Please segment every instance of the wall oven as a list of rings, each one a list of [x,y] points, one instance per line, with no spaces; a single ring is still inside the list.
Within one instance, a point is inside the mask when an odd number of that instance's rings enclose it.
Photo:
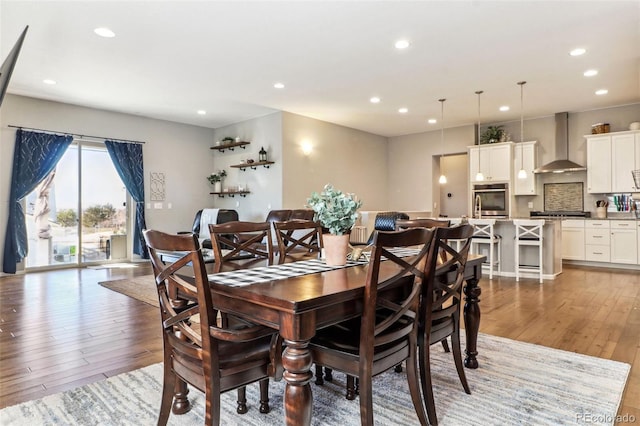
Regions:
[[[498,184],[474,184],[472,192],[472,198],[473,214],[476,218],[479,214],[483,217],[508,217],[509,213],[509,190],[507,182]]]

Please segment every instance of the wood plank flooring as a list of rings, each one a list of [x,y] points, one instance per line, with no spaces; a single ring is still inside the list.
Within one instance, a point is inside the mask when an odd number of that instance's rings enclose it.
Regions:
[[[156,308],[100,286],[97,282],[152,273],[147,264],[141,264],[135,269],[71,269],[48,272],[39,272],[0,278],[0,408],[65,390],[162,361],[162,344]],[[619,413],[640,417],[640,274],[636,271],[579,267],[564,265],[564,271],[557,279],[540,284],[535,280],[522,280],[517,284],[514,279],[485,277],[481,282],[481,332],[546,346],[629,363],[632,369]],[[480,346],[478,360],[482,364],[482,350]]]

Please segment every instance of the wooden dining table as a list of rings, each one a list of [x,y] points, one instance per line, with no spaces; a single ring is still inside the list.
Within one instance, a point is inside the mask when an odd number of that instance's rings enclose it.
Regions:
[[[310,382],[313,376],[312,370],[313,360],[308,346],[317,329],[357,316],[362,312],[362,300],[366,274],[366,265],[358,265],[328,271],[284,278],[266,279],[260,282],[238,286],[229,285],[216,279],[216,274],[208,275],[215,308],[278,330],[287,345],[281,358],[284,370],[283,377],[286,382],[284,400],[286,425],[310,425],[312,412],[312,393]],[[479,298],[481,290],[478,284],[482,275],[482,263],[487,257],[469,254],[465,272],[465,295],[464,316],[466,335],[466,356],[464,361],[466,368],[477,368],[477,338],[480,320]]]

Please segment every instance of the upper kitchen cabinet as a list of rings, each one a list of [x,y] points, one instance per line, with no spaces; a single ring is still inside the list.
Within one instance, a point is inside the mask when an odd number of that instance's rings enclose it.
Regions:
[[[502,142],[504,143],[487,144],[478,146],[468,147],[469,153],[469,167],[471,182],[478,182],[476,176],[480,170],[484,177],[483,182],[511,182],[513,160],[512,160],[513,142]]]
[[[634,184],[631,172],[633,170],[640,169],[640,131],[626,131],[607,134],[591,135],[586,135],[587,141],[587,189],[589,193],[614,193],[619,192],[626,193],[639,191]]]
[[[631,192],[635,192],[640,188],[636,188],[631,173],[632,170],[640,169],[640,133],[633,134],[631,133],[624,133],[626,134],[612,135],[611,139],[612,149],[612,192],[621,192],[626,193]]]
[[[611,137],[598,135],[597,137],[587,137],[587,191],[590,193],[611,193]]]
[[[528,142],[522,142],[514,144],[514,182],[513,186],[514,190],[514,195],[537,195],[535,180],[535,175],[533,172],[537,166],[537,141],[530,141]],[[517,177],[519,171],[524,168],[527,174],[526,178],[522,179]]]

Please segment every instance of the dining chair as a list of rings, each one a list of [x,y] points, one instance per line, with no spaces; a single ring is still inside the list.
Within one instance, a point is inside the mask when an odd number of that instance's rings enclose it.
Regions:
[[[460,314],[462,302],[462,291],[464,283],[464,273],[472,238],[474,233],[474,227],[469,224],[462,224],[458,226],[436,228],[435,234],[428,260],[426,281],[422,288],[420,315],[420,329],[418,337],[420,382],[430,424],[437,425],[437,418],[434,399],[430,366],[430,345],[441,342],[450,337],[454,361],[459,378],[466,393],[471,394],[466,378],[463,365],[460,342]],[[456,250],[450,245],[449,241],[460,241],[460,249]],[[446,260],[442,262],[441,252],[446,252]]]
[[[307,259],[314,257],[319,257],[322,249],[322,226],[317,222],[310,220],[292,220],[283,222],[275,222],[273,223],[276,236],[278,264]]]
[[[423,425],[427,423],[418,380],[417,353],[418,310],[424,271],[434,231],[423,228],[414,228],[401,231],[379,232],[375,235],[362,298],[363,313],[361,317],[319,330],[309,346],[314,362],[358,378],[360,383],[360,412],[362,425],[373,425],[372,378],[404,361],[407,365],[407,377],[411,398],[419,421]],[[417,255],[401,258],[396,256],[389,250],[395,247],[416,247]]]
[[[442,227],[449,227],[451,222],[450,220],[444,219],[422,218],[416,219],[397,219],[395,225],[397,230],[409,228],[414,227],[423,227],[427,228]]]
[[[144,230],[143,234],[149,251],[159,301],[163,334],[164,358],[163,389],[158,424],[165,425],[169,417],[175,392],[179,385],[188,384],[205,393],[205,424],[220,424],[220,393],[238,388],[238,414],[246,413],[245,385],[258,381],[260,385],[260,412],[269,413],[268,382],[270,376],[279,378],[281,361],[280,341],[273,329],[257,325],[238,319],[228,328],[221,328],[217,322],[217,312],[214,306],[201,249],[196,234],[172,235],[154,230]],[[165,264],[160,257],[160,253],[171,253],[176,262]],[[187,390],[179,396],[186,399]],[[178,300],[171,295],[178,295]]]
[[[273,264],[273,243],[271,233],[271,224],[267,222],[234,221],[217,225],[209,224],[214,258],[214,274],[225,270],[246,269],[261,263],[268,265]]]

